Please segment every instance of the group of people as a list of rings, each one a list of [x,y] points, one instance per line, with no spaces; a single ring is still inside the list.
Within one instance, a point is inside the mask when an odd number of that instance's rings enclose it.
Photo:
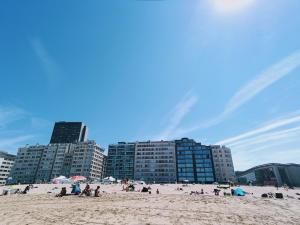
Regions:
[[[55,197],[61,197],[70,195],[87,196],[92,196],[92,192],[93,190],[88,183],[83,190],[84,191],[81,191],[79,182],[77,183],[72,185],[72,189],[71,194],[67,194],[67,190],[66,187],[62,187],[61,192]],[[94,197],[100,197],[100,186],[96,186],[98,187],[94,190]]]
[[[3,194],[1,195],[16,194],[27,194],[32,187],[33,189],[33,185],[27,185],[22,192],[18,187],[17,189],[13,189],[3,190]]]

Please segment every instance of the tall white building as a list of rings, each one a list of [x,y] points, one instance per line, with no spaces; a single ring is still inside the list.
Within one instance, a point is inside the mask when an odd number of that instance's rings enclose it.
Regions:
[[[216,145],[212,145],[211,148],[212,150],[213,160],[215,172],[216,181],[219,182],[225,182],[232,181],[232,182],[236,180],[234,171],[234,167],[230,148],[223,146]]]
[[[55,177],[62,175],[67,177],[71,176],[80,175],[87,177],[89,179],[99,179],[103,178],[104,174],[105,159],[104,150],[94,141],[85,141],[87,142],[71,143],[61,143],[45,145],[27,146],[19,149],[18,152],[15,164],[11,172],[11,176],[16,183],[25,183],[48,182]]]
[[[104,175],[106,163],[105,160],[106,160],[106,156],[104,154],[104,149],[99,146],[95,141],[88,141],[86,142],[81,142],[74,145],[73,154],[71,163],[70,176],[81,175],[91,179],[100,179],[104,178]]]
[[[6,183],[6,181],[9,176],[11,169],[14,164],[14,163],[16,156],[11,154],[5,153],[7,152],[0,151],[0,185],[5,185]]]
[[[143,180],[147,182],[154,183],[176,183],[176,170],[175,141],[148,141],[146,142],[136,142],[135,154],[135,158],[134,173],[135,180]]]

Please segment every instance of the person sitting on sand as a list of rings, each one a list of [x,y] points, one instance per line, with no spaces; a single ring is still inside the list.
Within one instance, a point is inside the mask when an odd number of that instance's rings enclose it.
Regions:
[[[159,194],[159,190],[157,188],[156,193],[157,194]]]
[[[214,189],[214,192],[216,196],[219,196],[220,189]]]
[[[85,194],[86,196],[90,196],[91,194],[91,189],[88,183],[85,188],[82,192],[81,195]]]
[[[100,197],[99,192],[100,194],[100,186],[97,186],[97,189],[96,187],[94,197]]]
[[[66,187],[62,187],[60,194],[56,195],[56,197],[60,197],[67,196],[67,192]]]
[[[80,185],[81,184],[77,183],[72,185],[72,189],[71,193],[75,195],[79,195],[81,192]]]
[[[204,192],[202,188],[200,194],[204,194]]]
[[[234,191],[236,190],[232,189],[231,190],[231,195],[234,196]]]
[[[23,194],[28,194],[26,193],[30,190],[30,186],[28,184],[28,187],[27,185],[22,193]]]

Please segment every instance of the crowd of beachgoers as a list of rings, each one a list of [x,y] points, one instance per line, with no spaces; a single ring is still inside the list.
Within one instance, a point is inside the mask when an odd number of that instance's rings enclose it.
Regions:
[[[295,188],[264,186],[266,187],[248,186],[182,184],[137,184],[127,183],[117,184],[83,183],[76,182],[72,184],[41,184],[0,186],[0,212],[1,224],[23,224],[132,224],[154,225],[161,224],[286,224],[299,224],[300,218],[300,188]]]
[[[21,185],[11,185],[0,187],[0,192],[2,188],[1,196],[17,194],[27,194],[32,190],[37,189],[46,185],[52,187],[52,190],[47,190],[46,194],[57,193],[55,197],[61,197],[73,195],[83,196],[87,196],[100,197],[100,193],[110,193],[104,190],[109,186],[119,187],[119,190],[116,190],[112,193],[123,192],[139,192],[152,194],[153,193],[160,194],[160,188],[167,187],[175,184],[159,184],[153,185],[140,184],[124,181],[126,182],[111,184],[102,184],[92,185],[86,182],[75,182],[71,184],[38,184]],[[227,196],[239,196],[254,195],[254,192],[244,191],[252,186],[245,186],[241,187],[230,183],[231,184],[211,185],[202,185],[203,187],[211,187],[211,191],[207,191],[207,188],[206,189],[205,193],[203,188],[192,188],[200,185],[190,184],[177,184],[175,191],[180,192],[185,194],[196,195],[211,195],[220,196],[220,194]],[[287,198],[294,198],[300,200],[300,194],[300,189],[295,188],[286,186],[282,187],[269,187],[273,190],[265,193],[256,192],[256,196],[260,193],[262,198],[276,198],[280,199]],[[294,193],[292,190],[299,190],[299,191]],[[105,189],[101,190],[100,185]],[[60,187],[60,191],[58,194],[57,191]],[[164,193],[166,194],[171,192],[169,191]],[[261,187],[253,187],[258,189]],[[71,189],[69,193],[67,189]],[[37,193],[42,193],[39,190]],[[157,188],[153,188],[154,185]],[[82,185],[84,188],[82,189]],[[35,191],[33,193],[37,192]]]

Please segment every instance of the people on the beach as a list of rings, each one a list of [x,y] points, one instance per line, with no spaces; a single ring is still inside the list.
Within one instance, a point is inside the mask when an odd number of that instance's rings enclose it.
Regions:
[[[71,193],[75,195],[79,195],[81,192],[80,185],[81,184],[77,183],[72,185],[72,189]]]
[[[67,192],[66,187],[62,187],[61,192],[57,195],[55,196],[58,197],[62,197],[67,195]]]
[[[97,186],[96,190],[95,188],[95,192],[94,197],[100,197],[100,186]]]
[[[30,189],[30,187],[31,186],[27,185],[22,193],[23,194],[27,194],[27,193]]]
[[[81,195],[82,197],[82,195],[91,196],[91,189],[88,183],[82,192]]]
[[[157,188],[156,193],[157,194],[159,194],[159,190]]]
[[[214,193],[217,197],[218,195],[219,197],[220,189],[214,189]]]

